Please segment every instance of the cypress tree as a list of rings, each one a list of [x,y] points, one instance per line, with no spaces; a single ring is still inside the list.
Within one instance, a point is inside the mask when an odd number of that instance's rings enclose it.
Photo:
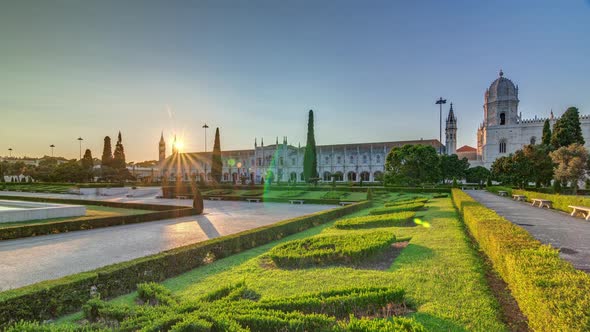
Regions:
[[[218,183],[222,182],[221,181],[222,175],[222,162],[220,144],[220,140],[219,127],[216,128],[214,144],[211,161],[211,173],[212,179]]]
[[[575,107],[569,107],[559,120],[555,124],[551,139],[551,144],[554,149],[557,149],[564,146],[568,146],[575,143],[583,145],[585,144],[584,137],[583,139],[578,109]]]
[[[83,157],[81,161],[81,164],[84,169],[91,169],[93,166],[93,160],[92,156],[91,151],[90,149],[86,149]]]
[[[122,143],[122,139],[121,132],[118,133],[118,138],[115,149],[113,159],[113,168],[119,169],[123,169],[126,168],[126,164],[124,148]]]
[[[542,134],[542,144],[548,146],[551,144],[551,134],[552,136],[551,130],[550,123],[548,119],[546,119],[544,123]]]
[[[314,127],[313,110],[310,110],[309,113],[308,121],[307,140],[304,157],[304,178],[306,182],[310,182],[313,179],[318,178],[317,165],[317,156],[315,138],[314,131]]]
[[[102,156],[101,161],[101,167],[110,167],[112,164],[113,160],[111,144],[111,140],[109,136],[104,137],[104,144]]]

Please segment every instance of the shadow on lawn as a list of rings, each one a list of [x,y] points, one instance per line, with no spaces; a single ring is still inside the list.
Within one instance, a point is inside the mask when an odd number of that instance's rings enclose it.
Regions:
[[[433,250],[429,248],[420,245],[414,244],[410,242],[393,263],[387,271],[394,271],[409,265],[415,264],[417,260],[421,260],[432,259],[435,255]]]

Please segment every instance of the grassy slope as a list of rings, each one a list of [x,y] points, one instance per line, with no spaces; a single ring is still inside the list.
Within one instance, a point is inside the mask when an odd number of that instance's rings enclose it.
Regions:
[[[429,223],[431,227],[395,227],[397,238],[406,239],[411,238],[410,244],[387,271],[361,270],[342,267],[296,270],[285,270],[261,267],[266,259],[264,253],[275,245],[289,240],[303,238],[320,233],[351,232],[330,228],[331,224],[320,226],[273,243],[226,258],[163,282],[165,286],[182,296],[190,297],[203,294],[219,287],[244,281],[264,297],[278,297],[352,286],[401,286],[406,290],[408,298],[417,309],[413,316],[430,330],[471,331],[501,331],[506,329],[499,319],[499,308],[486,286],[481,263],[469,245],[449,199],[443,198],[428,203],[429,210],[417,213],[421,218]],[[116,298],[115,302],[132,304],[136,293]],[[62,318],[60,322],[80,319],[80,313]],[[364,210],[357,215],[367,214],[369,210]]]
[[[0,223],[0,228],[8,227],[13,226],[18,226],[36,224],[42,224],[54,222],[67,221],[87,220],[90,219],[106,217],[126,215],[133,215],[147,213],[153,211],[135,209],[131,209],[117,208],[100,206],[86,205],[86,215],[77,217],[71,217],[55,218],[40,220],[24,221],[18,222],[4,223]]]

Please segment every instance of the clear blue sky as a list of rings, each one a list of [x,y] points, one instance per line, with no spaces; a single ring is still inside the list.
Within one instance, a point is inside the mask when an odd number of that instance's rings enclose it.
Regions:
[[[101,156],[103,136],[115,138],[118,130],[122,131],[128,160],[157,159],[157,142],[163,129],[167,138],[175,132],[184,138],[187,151],[203,150],[203,121],[222,130],[222,149],[252,148],[254,137],[263,137],[268,145],[277,137],[288,136],[290,143],[305,145],[307,109],[316,110],[316,141],[320,144],[438,138],[438,110],[434,102],[441,95],[454,103],[459,125],[459,145],[474,145],[476,129],[483,117],[483,93],[502,68],[506,76],[519,84],[522,117],[547,116],[552,108],[559,115],[568,105],[578,106],[583,114],[590,114],[590,2],[586,0],[475,1],[95,1],[4,1],[0,7],[0,155],[8,154],[8,146],[19,156],[49,154],[49,144],[56,144],[55,154],[73,158],[78,156],[78,135],[84,138],[84,147],[91,148],[94,156]],[[208,130],[211,147],[213,130]]]

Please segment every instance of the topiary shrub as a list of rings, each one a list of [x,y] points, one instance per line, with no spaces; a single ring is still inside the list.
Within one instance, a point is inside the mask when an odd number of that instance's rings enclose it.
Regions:
[[[374,228],[381,227],[404,226],[411,222],[415,216],[415,212],[411,211],[404,211],[406,212],[401,212],[382,215],[362,216],[361,217],[349,218],[338,221],[334,224],[334,227],[340,229],[351,229]]]
[[[381,208],[377,208],[370,210],[369,214],[372,215],[380,215],[393,213],[405,211],[416,211],[424,207],[424,203],[410,203],[412,204],[407,204],[390,206],[386,206]]]
[[[268,255],[278,267],[294,267],[298,268],[312,266],[319,266],[339,264],[352,264],[360,262],[390,247],[391,243],[395,242],[395,237],[391,232],[376,231],[362,234],[322,235],[299,240],[290,241],[275,247],[269,251]]]
[[[203,198],[199,189],[197,188],[196,187],[193,193],[193,207],[196,211],[197,209],[197,214],[202,214],[204,209],[204,205]]]

